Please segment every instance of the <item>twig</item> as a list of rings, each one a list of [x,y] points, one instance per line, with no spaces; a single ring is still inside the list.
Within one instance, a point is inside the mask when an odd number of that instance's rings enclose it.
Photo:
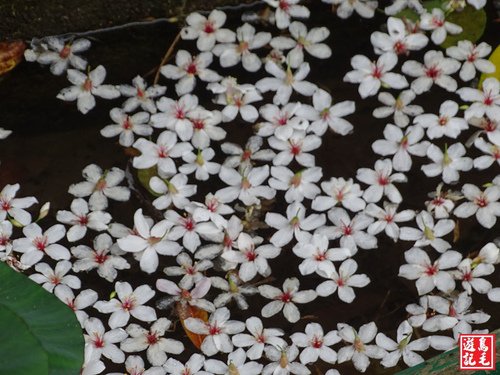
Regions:
[[[166,52],[162,60],[161,61],[159,66],[156,72],[155,77],[153,83],[154,86],[158,83],[160,76],[160,72],[161,68],[171,56],[173,52],[175,47],[179,41],[181,36],[181,33],[182,29],[181,29],[176,36],[174,40]]]

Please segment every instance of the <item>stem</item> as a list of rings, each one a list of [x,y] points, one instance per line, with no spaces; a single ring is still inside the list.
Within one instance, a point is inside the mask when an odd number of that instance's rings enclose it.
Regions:
[[[173,52],[175,47],[178,43],[180,39],[182,29],[181,29],[176,36],[174,40],[170,46],[169,47],[161,61],[159,66],[157,69],[153,83],[154,86],[158,83],[160,76],[160,72],[161,68],[167,61],[171,56]]]

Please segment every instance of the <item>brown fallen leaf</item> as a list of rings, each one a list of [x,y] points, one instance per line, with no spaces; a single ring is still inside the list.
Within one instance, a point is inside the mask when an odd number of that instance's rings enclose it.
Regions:
[[[0,75],[2,75],[13,69],[18,63],[22,61],[24,51],[26,47],[24,42],[19,40],[14,41],[6,42],[0,42]]]

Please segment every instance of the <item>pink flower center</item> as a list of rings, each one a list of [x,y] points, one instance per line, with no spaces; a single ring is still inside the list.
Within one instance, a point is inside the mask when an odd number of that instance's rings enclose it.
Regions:
[[[36,237],[33,242],[34,246],[39,250],[41,251],[45,251],[47,244],[47,238],[44,236],[40,237]]]
[[[249,160],[251,158],[252,152],[251,150],[246,149],[242,154],[241,158],[243,162],[244,161]]]
[[[94,333],[94,338],[93,343],[95,348],[103,348],[105,345],[105,343],[102,337],[96,333]]]
[[[425,274],[429,276],[433,276],[433,275],[437,274],[438,270],[438,267],[435,265],[428,265],[425,271]]]
[[[157,343],[158,342],[158,338],[155,332],[149,332],[146,336],[147,341],[149,345],[153,345]]]
[[[394,215],[388,214],[386,214],[384,218],[384,220],[388,223],[392,223],[394,219]]]
[[[439,117],[439,118],[438,122],[440,126],[444,126],[447,125],[448,121],[448,117],[444,116],[443,116]]]
[[[61,283],[61,279],[56,275],[51,275],[49,278],[50,283],[54,285],[59,285]]]
[[[219,204],[218,200],[215,197],[207,202],[207,209],[211,212],[216,212]]]
[[[291,302],[292,298],[292,296],[290,292],[284,292],[279,298],[282,302],[287,303]]]
[[[451,317],[456,317],[457,315],[456,309],[452,306],[454,305],[450,305],[449,310],[448,316],[449,315]]]
[[[246,252],[245,255],[248,261],[252,262],[253,261],[257,258],[257,255],[254,250],[250,250]]]
[[[288,12],[290,7],[290,3],[289,5],[288,1],[284,0],[280,0],[279,3],[279,8],[286,12]]]
[[[490,92],[484,99],[483,103],[488,106],[491,106],[492,105],[494,101],[493,98],[492,99]]]
[[[384,186],[389,184],[389,178],[387,176],[383,175],[379,175],[378,177],[378,181],[377,181],[379,185]]]
[[[491,132],[495,131],[497,127],[496,123],[489,119],[486,119],[486,124],[484,126],[484,130],[487,132]]]
[[[277,123],[279,126],[283,126],[287,124],[288,118],[285,116],[283,116],[277,119]]]
[[[486,198],[487,197],[481,196],[474,200],[474,203],[481,208],[486,207],[488,204],[488,202]]]
[[[291,144],[291,148],[290,150],[291,154],[295,155],[295,156],[301,153],[301,145],[295,144]]]
[[[8,236],[2,235],[4,236],[0,236],[0,246],[4,246],[8,244],[10,240]]]
[[[221,333],[221,329],[215,325],[210,325],[209,328],[209,335],[217,335]]]
[[[349,225],[343,225],[342,228],[343,234],[347,236],[347,235],[351,235],[353,231],[351,226]]]
[[[213,33],[215,30],[215,28],[212,22],[211,21],[207,21],[204,26],[204,27],[203,31],[208,34]]]
[[[311,341],[311,346],[314,348],[318,349],[322,347],[323,346],[323,342],[322,338],[321,338],[314,336],[314,337]]]
[[[126,311],[130,311],[130,310],[134,309],[134,300],[131,298],[126,298],[122,303],[122,309]]]
[[[440,205],[444,204],[444,199],[441,197],[437,197],[433,199],[432,203],[436,206],[442,206]]]
[[[475,52],[471,52],[467,57],[467,61],[470,62],[474,62],[477,58],[477,52],[473,51]]]
[[[139,88],[137,88],[137,96],[141,99],[143,99],[145,96],[145,94],[143,90]]]
[[[197,67],[195,63],[191,63],[187,66],[186,71],[187,73],[193,75],[197,74]]]
[[[467,272],[465,273],[464,273],[463,277],[463,281],[465,281],[470,282],[472,279],[472,274],[471,272]]]
[[[326,258],[326,256],[324,252],[320,251],[319,251],[315,254],[314,259],[317,261],[324,261]]]
[[[403,54],[407,52],[406,46],[403,42],[399,41],[397,41],[394,45],[394,50],[396,53],[397,54]]]
[[[338,286],[339,287],[343,287],[345,284],[345,282],[343,278],[341,277],[339,277],[336,281],[336,282]]]
[[[87,216],[85,215],[81,215],[83,216],[79,216],[77,220],[78,220],[78,224],[81,226],[86,226],[88,224],[89,220]]]
[[[185,219],[183,224],[185,228],[187,231],[191,231],[193,230],[195,226],[193,221],[192,218],[187,218]]]
[[[256,341],[260,343],[264,343],[266,342],[266,338],[262,332],[261,334],[260,334],[256,337]]]
[[[434,80],[440,76],[441,72],[441,70],[435,66],[434,66],[425,70],[425,72],[426,76]]]
[[[93,87],[92,82],[90,79],[91,78],[87,78],[84,83],[83,86],[83,90],[86,91],[91,91],[92,87]]]
[[[227,233],[226,233],[224,237],[223,242],[225,248],[231,248],[233,244],[233,241]]]
[[[0,208],[4,211],[9,211],[12,207],[9,201],[8,201],[1,199],[0,200]]]
[[[59,54],[59,56],[63,59],[67,59],[71,52],[71,45],[67,44],[62,48],[62,49]]]
[[[442,27],[444,25],[445,21],[442,19],[434,18],[433,17],[432,22],[436,27]]]
[[[199,130],[204,129],[204,121],[199,119],[195,120],[192,120],[193,127],[195,130]]]
[[[190,266],[186,266],[185,268],[186,274],[190,275],[194,275],[196,273],[196,269],[194,267]]]
[[[133,127],[129,116],[127,116],[124,121],[122,125],[122,128],[125,130],[129,130],[133,128],[131,127]]]
[[[183,119],[185,118],[185,114],[182,108],[177,108],[175,113],[175,117],[178,119]]]
[[[99,264],[103,264],[108,259],[108,255],[106,253],[102,252],[95,252],[94,255],[94,261]]]

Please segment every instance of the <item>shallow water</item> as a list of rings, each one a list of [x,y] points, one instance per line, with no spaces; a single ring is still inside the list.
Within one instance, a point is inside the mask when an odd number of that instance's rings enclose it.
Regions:
[[[114,139],[103,138],[98,131],[110,122],[109,109],[121,105],[122,99],[108,101],[97,98],[97,107],[84,116],[77,111],[75,102],[65,103],[55,98],[58,92],[69,85],[65,76],[55,78],[47,69],[36,64],[23,63],[0,81],[0,126],[15,131],[0,147],[0,186],[16,182],[21,183],[21,196],[35,195],[41,202],[52,201],[51,217],[42,225],[48,228],[58,209],[67,209],[72,197],[66,193],[68,185],[82,180],[81,171],[88,164],[95,163],[104,168],[115,166],[126,169],[127,157]],[[356,85],[342,82],[343,75],[351,69],[349,59],[356,54],[373,55],[368,35],[384,23],[380,14],[370,21],[355,17],[344,21],[332,16],[324,3],[319,13],[312,8],[312,18],[307,25],[327,25],[332,32],[328,41],[333,51],[333,57],[327,61],[311,59],[312,69],[309,80],[330,91],[335,101],[356,100],[356,113],[346,118],[354,125],[354,134],[343,137],[327,132],[323,138],[323,146],[316,152],[317,164],[323,167],[324,181],[330,177],[354,177],[359,167],[372,167],[378,156],[370,149],[373,141],[380,138],[387,119],[374,119],[370,112],[379,105],[376,97],[360,100]],[[296,324],[290,324],[279,315],[264,321],[267,326],[280,327],[289,332],[301,331],[311,321],[320,321],[326,332],[336,328],[337,322],[345,322],[355,327],[374,320],[380,330],[391,336],[406,315],[405,305],[419,300],[413,282],[396,277],[399,267],[403,262],[403,252],[411,247],[411,243],[402,241],[396,244],[382,234],[378,237],[379,248],[375,250],[359,250],[355,257],[359,265],[358,273],[366,273],[372,281],[368,286],[356,291],[356,300],[351,304],[342,303],[337,297],[319,298],[313,303],[300,307],[303,320]],[[108,72],[105,83],[129,83],[138,74],[144,76],[154,70],[177,33],[176,26],[165,21],[91,34],[92,48],[84,54],[93,68],[102,63]],[[401,208],[423,209],[427,194],[436,188],[440,178],[426,178],[419,166],[428,162],[423,158],[414,158],[414,166],[408,176],[409,183],[398,185],[405,200]],[[498,236],[500,223],[490,230],[483,230],[473,217],[460,222],[461,237],[452,247],[465,254],[478,249]],[[279,258],[270,261],[276,281],[272,285],[280,286],[285,278],[298,275],[297,266],[300,262],[295,256],[283,257],[284,253],[292,251],[288,245]],[[473,294],[474,308],[482,309],[493,316],[487,324],[473,327],[493,329],[500,327],[500,314],[495,314],[499,307],[478,294]],[[253,131],[247,123],[236,121],[222,126],[228,133],[227,141],[243,144]],[[140,204],[134,196],[128,204],[112,204],[115,220],[131,226],[134,212]],[[434,88],[431,94],[419,96],[414,103],[422,105],[427,112],[433,113],[450,93]],[[460,184],[468,182],[480,185],[489,181],[500,172],[496,164],[486,172],[463,172]],[[92,273],[80,276],[88,286],[98,290],[101,299],[108,297],[113,287]],[[121,280],[129,281],[134,286],[147,282],[153,286],[158,276],[151,276],[132,270],[121,273]],[[235,309],[232,318],[242,320],[251,315],[259,315],[262,299],[250,297],[250,311],[242,313]],[[498,43],[499,23],[489,22],[483,39],[494,46]],[[238,77],[239,82],[254,82],[264,74],[252,75],[237,69],[223,71]],[[310,276],[301,281],[301,289],[313,288],[321,282],[320,277]],[[210,109],[216,108],[200,90],[201,86],[199,81],[196,92],[201,97],[200,103]],[[395,373],[395,368],[383,371],[374,361],[365,373]],[[175,335],[185,343],[188,358],[192,348],[178,325]],[[355,373],[351,363],[344,365],[334,365],[344,374]],[[197,191],[203,194],[217,189],[212,185],[201,183]],[[167,95],[174,93],[173,83],[163,79],[159,82],[167,85]],[[193,43],[181,41],[176,49],[193,49]],[[277,200],[271,211],[284,210],[284,201]],[[500,278],[498,269],[488,280],[497,285]],[[159,270],[175,260],[163,258]],[[240,24],[234,14],[230,26]],[[419,59],[424,54],[411,54],[410,59]],[[477,150],[471,148],[469,156],[478,156]],[[318,363],[318,373],[322,373],[326,367]],[[473,132],[469,129],[461,140],[465,140]],[[271,232],[265,230],[261,235],[269,237]],[[93,233],[85,239],[90,245]],[[490,21],[494,16],[490,5]],[[146,77],[150,83],[154,74]]]

